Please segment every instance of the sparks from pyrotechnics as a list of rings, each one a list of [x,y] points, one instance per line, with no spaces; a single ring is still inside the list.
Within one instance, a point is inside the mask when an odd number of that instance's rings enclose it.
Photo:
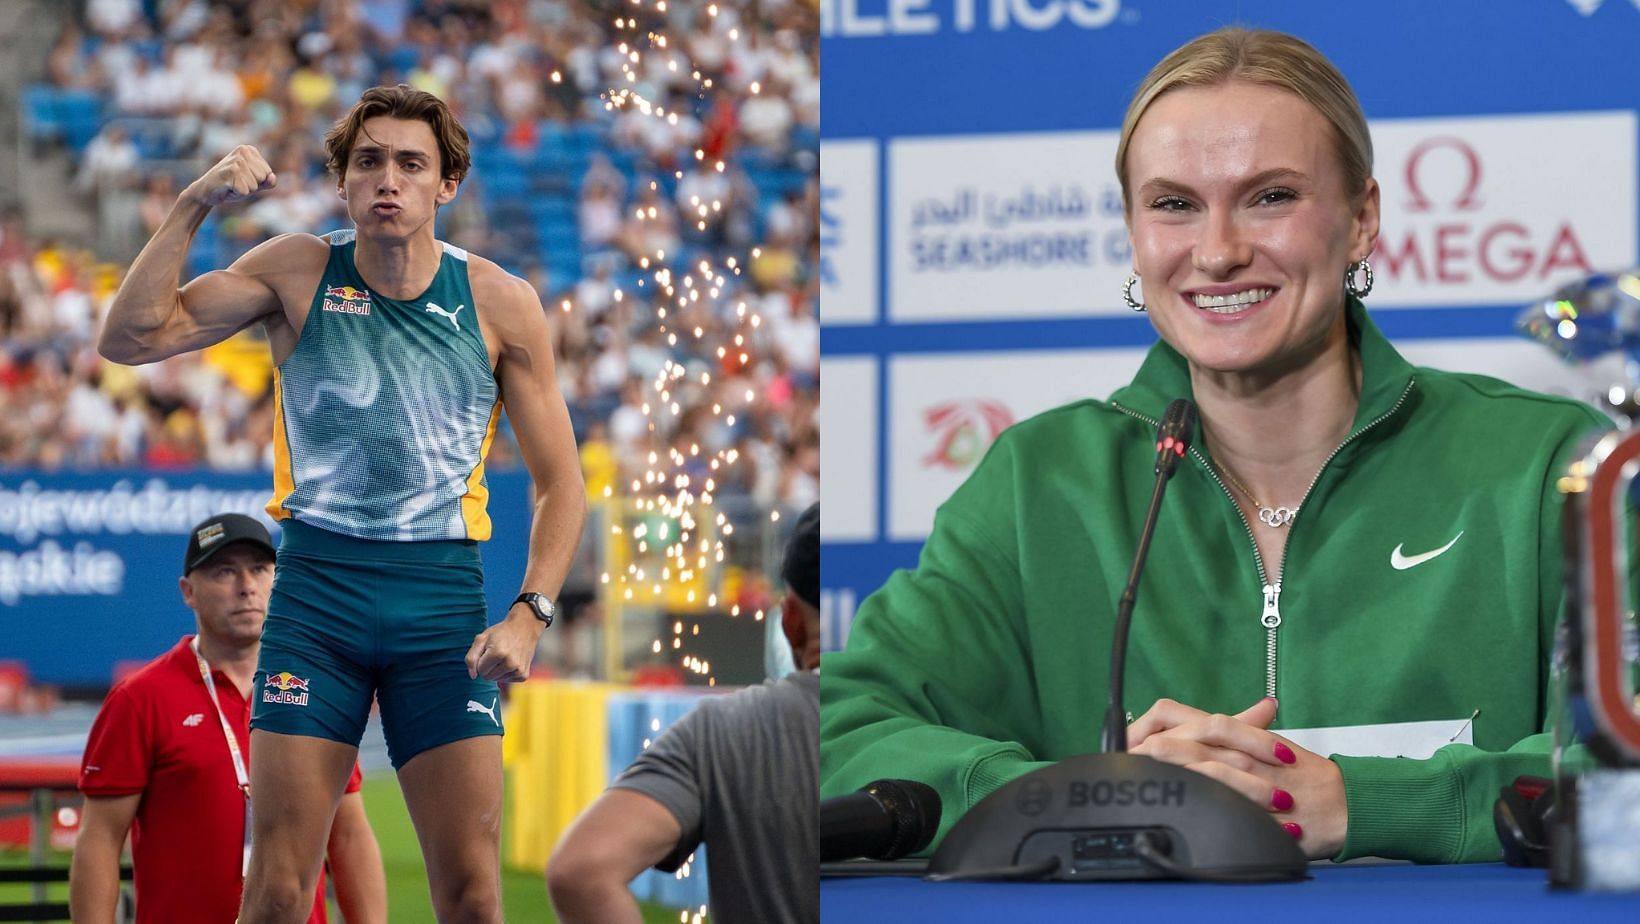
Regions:
[[[638,264],[648,275],[636,284],[648,291],[660,332],[671,347],[682,339],[710,349],[722,326],[725,339],[714,350],[724,378],[715,385],[711,371],[694,371],[668,358],[648,383],[641,409],[652,441],[678,429],[697,395],[714,419],[734,428],[740,407],[749,410],[756,398],[754,389],[730,390],[736,373],[752,369],[753,339],[763,320],[742,298],[735,297],[729,322],[730,276],[741,276],[745,263],[730,255],[720,267],[707,258],[674,270],[663,248],[639,256]],[[739,452],[731,446],[709,452],[692,440],[687,447],[668,445],[663,454],[651,448],[644,473],[627,484],[639,514],[660,514],[654,536],[642,522],[630,530],[639,556],[618,574],[603,573],[600,580],[629,601],[645,586],[657,598],[673,582],[683,588],[687,603],[699,603],[697,590],[690,586],[712,566],[725,561],[724,539],[735,532],[725,512],[713,509],[720,478],[739,461]],[[607,111],[632,111],[676,127],[680,115],[641,94],[640,70],[649,55],[654,55],[675,75],[687,64],[699,100],[722,90],[686,58],[681,46],[660,29],[642,26],[637,15],[621,14],[612,20],[624,39],[617,45],[624,85],[607,89],[602,96]],[[653,652],[677,651],[680,666],[716,685],[709,662],[684,651],[684,626],[677,622],[668,647],[657,637],[650,646]],[[700,232],[725,214],[723,200],[691,195],[686,214]],[[705,8],[717,28],[732,44],[742,42],[739,27],[720,21],[720,8],[715,2]],[[634,207],[633,217],[640,225],[667,220],[656,205]],[[714,158],[708,168],[705,149],[697,147],[692,156],[700,167],[724,175],[727,162]],[[658,574],[644,564],[651,547],[664,550]],[[704,602],[708,610],[718,607],[718,595],[709,591]],[[667,0],[655,0],[650,5],[656,13],[667,13]],[[746,88],[753,96],[762,92],[762,85],[754,81]],[[631,0],[629,5],[642,13],[646,0]],[[617,288],[612,298],[623,302],[628,294]],[[742,615],[739,604],[729,607],[732,618]],[[762,622],[765,610],[755,609],[754,618]],[[623,528],[617,523],[610,527],[618,537]],[[754,247],[750,258],[759,259],[761,251]],[[650,191],[660,192],[659,185],[651,180]]]

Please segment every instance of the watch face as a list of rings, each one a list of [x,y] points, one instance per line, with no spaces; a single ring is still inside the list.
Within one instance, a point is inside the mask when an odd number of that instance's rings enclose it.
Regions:
[[[533,593],[525,596],[525,601],[532,609],[540,620],[549,625],[553,620],[555,607],[548,598],[538,593]]]

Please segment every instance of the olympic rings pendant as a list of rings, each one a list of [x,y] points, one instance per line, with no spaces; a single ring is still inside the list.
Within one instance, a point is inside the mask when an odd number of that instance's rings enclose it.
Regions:
[[[1260,507],[1258,517],[1264,524],[1273,528],[1280,528],[1291,522],[1296,516],[1297,508],[1289,508],[1284,506],[1273,507]]]

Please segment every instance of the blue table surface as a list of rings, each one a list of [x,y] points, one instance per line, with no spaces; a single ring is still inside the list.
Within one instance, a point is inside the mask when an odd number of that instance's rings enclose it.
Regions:
[[[829,878],[821,880],[822,921],[840,924],[879,922],[999,922],[1017,924],[1039,921],[1130,920],[1177,921],[1256,921],[1262,924],[1315,924],[1341,921],[1408,922],[1526,921],[1545,922],[1640,922],[1640,894],[1575,893],[1549,889],[1545,870],[1516,869],[1499,864],[1437,866],[1313,864],[1309,880],[1291,883],[1230,885],[1168,882],[1106,883],[932,883],[909,877]]]

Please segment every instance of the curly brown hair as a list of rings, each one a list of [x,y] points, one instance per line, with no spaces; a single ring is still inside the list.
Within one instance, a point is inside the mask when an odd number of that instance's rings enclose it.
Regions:
[[[328,157],[327,167],[339,182],[345,178],[348,156],[366,120],[382,116],[426,122],[433,131],[440,158],[440,176],[461,182],[471,167],[468,133],[442,100],[432,94],[403,84],[392,87],[378,86],[365,91],[350,112],[329,129],[324,140]]]

